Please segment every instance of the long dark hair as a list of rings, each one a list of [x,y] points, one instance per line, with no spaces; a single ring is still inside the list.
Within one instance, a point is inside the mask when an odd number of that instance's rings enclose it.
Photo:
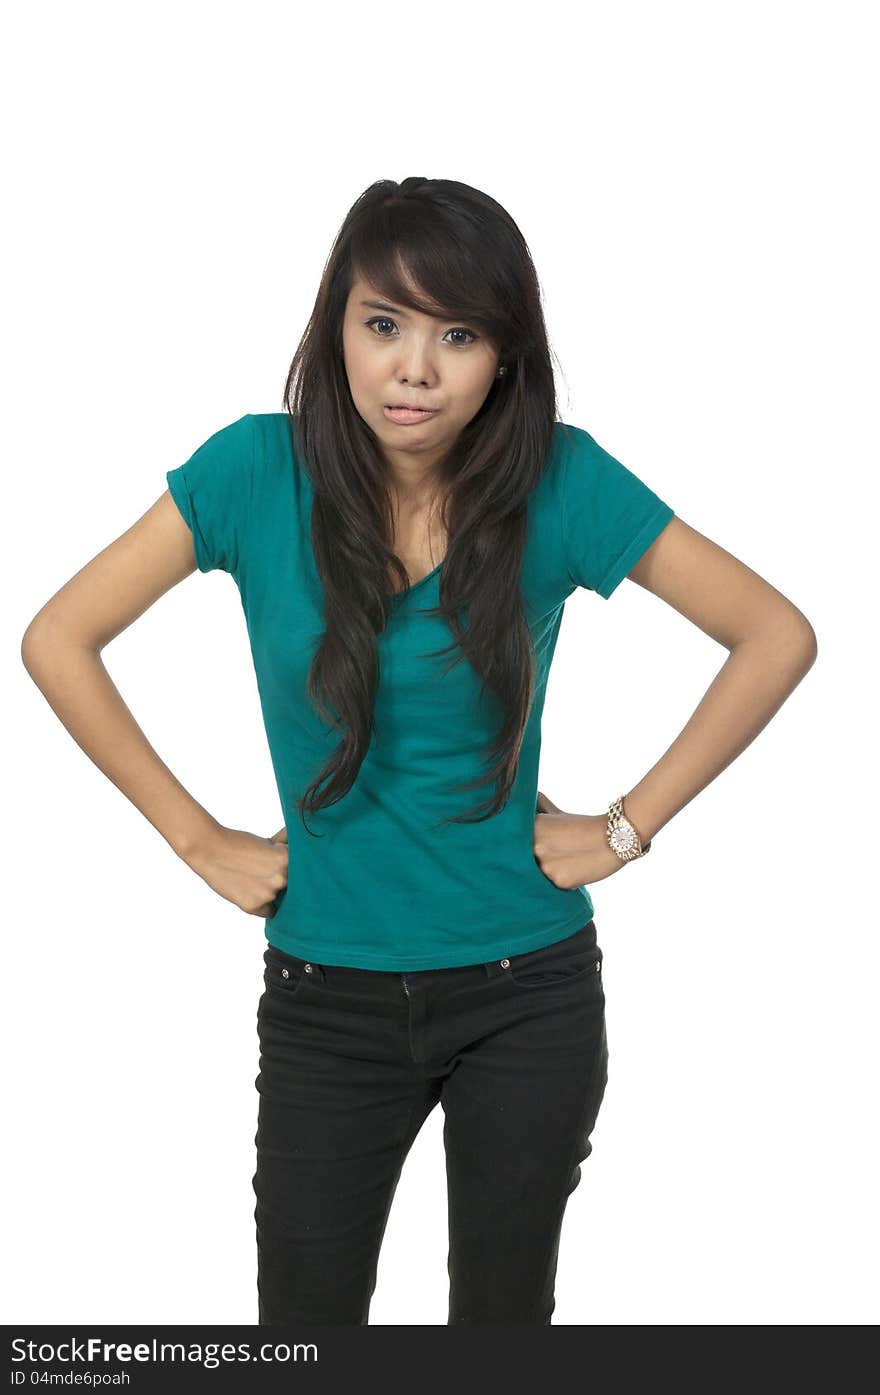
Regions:
[[[502,718],[484,776],[456,788],[471,790],[495,781],[495,793],[471,810],[442,823],[478,823],[501,811],[511,795],[537,678],[534,648],[518,585],[526,534],[526,499],[539,481],[550,451],[557,414],[555,385],[537,275],[525,240],[509,213],[487,194],[458,181],[414,178],[373,182],[352,205],[333,243],[310,319],[291,363],[284,396],[296,451],[313,484],[312,545],[325,596],[325,632],[309,668],[308,695],[323,719],[342,733],[339,745],[296,804],[302,817],[341,800],[353,785],[374,733],[374,706],[379,680],[378,636],[389,617],[388,573],[396,574],[403,592],[410,586],[405,567],[391,549],[393,515],[386,460],[377,439],[354,406],[343,360],[343,319],[352,283],[361,277],[394,302],[447,320],[461,317],[496,345],[507,373],[495,379],[480,409],[462,431],[437,471],[444,485],[447,550],[440,572],[440,604],[428,613],[443,616],[455,638],[434,657],[459,650],[447,669],[465,658],[500,704]]]

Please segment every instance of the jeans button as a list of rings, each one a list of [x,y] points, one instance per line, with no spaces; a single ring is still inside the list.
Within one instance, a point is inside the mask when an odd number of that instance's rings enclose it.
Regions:
[[[506,970],[509,966],[510,962],[508,958],[505,958],[500,961],[500,966]]]

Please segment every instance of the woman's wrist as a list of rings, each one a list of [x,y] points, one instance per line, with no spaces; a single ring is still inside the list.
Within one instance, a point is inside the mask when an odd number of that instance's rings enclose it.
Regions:
[[[623,812],[627,820],[631,823],[638,833],[643,848],[652,841],[662,824],[652,810],[650,803],[637,788],[623,797]]]
[[[605,816],[604,837],[613,856],[623,863],[635,860],[647,854],[651,847],[651,838],[645,833],[643,823],[637,822],[632,810],[632,802],[629,796],[623,795],[618,797],[611,803]]]
[[[175,829],[173,836],[166,835],[168,841],[177,855],[190,866],[197,862],[202,862],[216,844],[223,827],[220,823],[199,806],[185,824]]]

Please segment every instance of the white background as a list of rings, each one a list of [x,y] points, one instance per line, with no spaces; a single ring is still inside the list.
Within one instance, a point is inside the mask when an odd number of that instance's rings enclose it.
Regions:
[[[486,190],[508,209],[527,239],[542,283],[563,419],[587,429],[696,528],[748,563],[802,609],[818,633],[819,659],[757,741],[657,835],[651,856],[593,888],[607,996],[610,1079],[588,1162],[565,1215],[554,1324],[847,1324],[876,1322],[877,1036],[875,549],[877,526],[877,56],[870,5],[793,3],[568,5],[440,4],[423,9],[177,4],[42,4],[7,17],[3,80],[7,214],[4,222],[5,790],[3,972],[5,1322],[257,1323],[253,1176],[263,925],[211,891],[77,747],[20,664],[19,641],[30,618],[67,579],[135,521],[165,489],[164,472],[243,412],[281,411],[283,385],[333,238],[350,204],[372,180],[417,175],[458,179]],[[582,590],[569,601],[546,702],[541,787],[563,809],[597,814],[660,759],[728,655],[654,596],[625,580],[609,602]],[[238,593],[228,575],[194,573],[103,652],[107,667],[155,750],[220,821],[269,836],[282,824]],[[371,1324],[445,1324],[447,1312],[445,1171],[438,1106],[406,1162],[382,1250]]]

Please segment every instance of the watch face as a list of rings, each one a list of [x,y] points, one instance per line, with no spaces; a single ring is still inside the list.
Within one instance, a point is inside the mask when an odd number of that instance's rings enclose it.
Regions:
[[[628,851],[635,846],[636,838],[634,830],[630,824],[623,821],[613,830],[610,841],[613,850],[618,853],[622,853]]]

